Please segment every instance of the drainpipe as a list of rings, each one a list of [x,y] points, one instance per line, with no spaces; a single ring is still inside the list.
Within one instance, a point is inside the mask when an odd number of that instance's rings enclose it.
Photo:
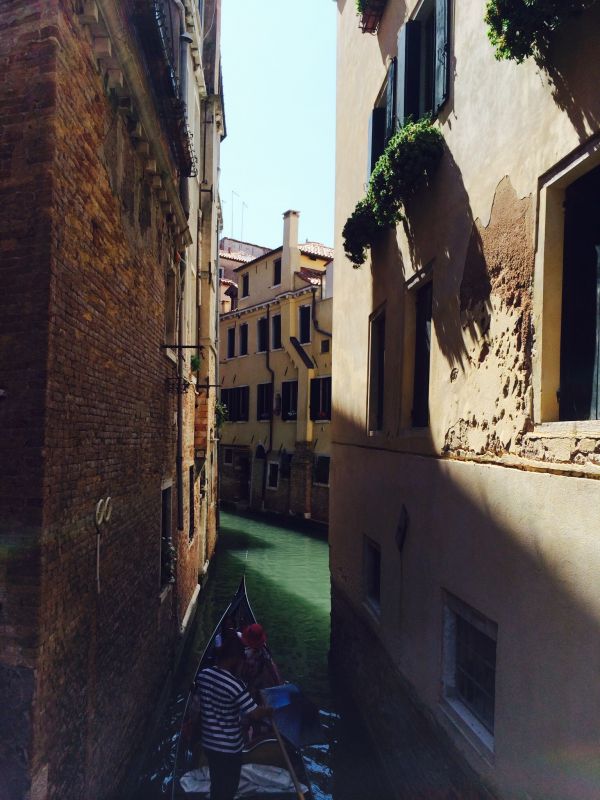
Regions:
[[[275,374],[270,365],[270,306],[268,305],[266,310],[267,312],[267,340],[266,342],[267,346],[265,355],[266,357],[266,367],[271,376],[271,404],[269,420],[269,441],[268,448],[265,454],[265,461],[263,469],[262,496],[262,505],[264,510],[266,494],[266,489],[268,462],[267,457],[272,452],[273,440],[273,427],[274,423],[273,414],[273,407],[275,384]]]
[[[177,390],[177,431],[176,454],[177,500],[177,523],[179,532],[184,530],[183,497],[183,401],[184,377],[184,357],[182,345],[183,341],[183,300],[185,285],[186,262],[184,258],[180,258],[179,263],[178,324],[177,345],[178,343],[177,364],[178,381]]]
[[[312,319],[313,325],[316,331],[327,337],[332,338],[332,333],[323,329],[319,327],[318,321],[316,317],[316,288],[312,288]]]

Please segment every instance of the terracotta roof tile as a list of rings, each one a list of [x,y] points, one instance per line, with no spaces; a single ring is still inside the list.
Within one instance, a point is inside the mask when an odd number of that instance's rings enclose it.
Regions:
[[[313,285],[320,285],[322,281],[323,272],[319,270],[315,270],[304,267],[296,272],[303,280]]]
[[[306,242],[304,243],[299,243],[299,249],[301,253],[311,256],[312,255],[322,258],[331,259],[334,257],[334,249],[318,242]]]
[[[244,263],[250,262],[257,257],[249,254],[238,252],[229,252],[221,250],[220,249],[219,254],[220,258],[223,259]]]

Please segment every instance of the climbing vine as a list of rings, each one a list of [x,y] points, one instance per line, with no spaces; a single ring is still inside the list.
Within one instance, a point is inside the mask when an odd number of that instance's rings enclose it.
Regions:
[[[520,63],[532,55],[539,64],[546,60],[553,33],[569,18],[593,6],[599,0],[487,0],[485,20],[488,26],[488,36],[495,49],[496,59],[510,59]]]
[[[443,138],[439,129],[432,124],[430,119],[425,118],[415,122],[408,122],[393,135],[372,172],[366,197],[359,201],[343,228],[344,249],[349,260],[357,267],[365,262],[367,248],[371,246],[380,232],[395,225],[402,218],[402,209],[406,202],[433,174],[443,153]]]

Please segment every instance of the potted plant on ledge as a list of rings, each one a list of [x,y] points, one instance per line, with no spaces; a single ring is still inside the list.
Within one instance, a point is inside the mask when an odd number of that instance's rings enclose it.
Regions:
[[[387,0],[356,0],[357,11],[360,17],[360,26],[363,33],[376,33],[378,29],[379,24],[384,12]]]

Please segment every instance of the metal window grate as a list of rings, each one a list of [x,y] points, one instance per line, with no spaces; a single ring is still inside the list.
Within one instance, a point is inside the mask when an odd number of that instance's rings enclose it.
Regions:
[[[495,706],[496,642],[459,615],[456,615],[456,641],[455,686],[456,692],[460,699],[471,712],[485,727],[489,732],[493,734]]]

